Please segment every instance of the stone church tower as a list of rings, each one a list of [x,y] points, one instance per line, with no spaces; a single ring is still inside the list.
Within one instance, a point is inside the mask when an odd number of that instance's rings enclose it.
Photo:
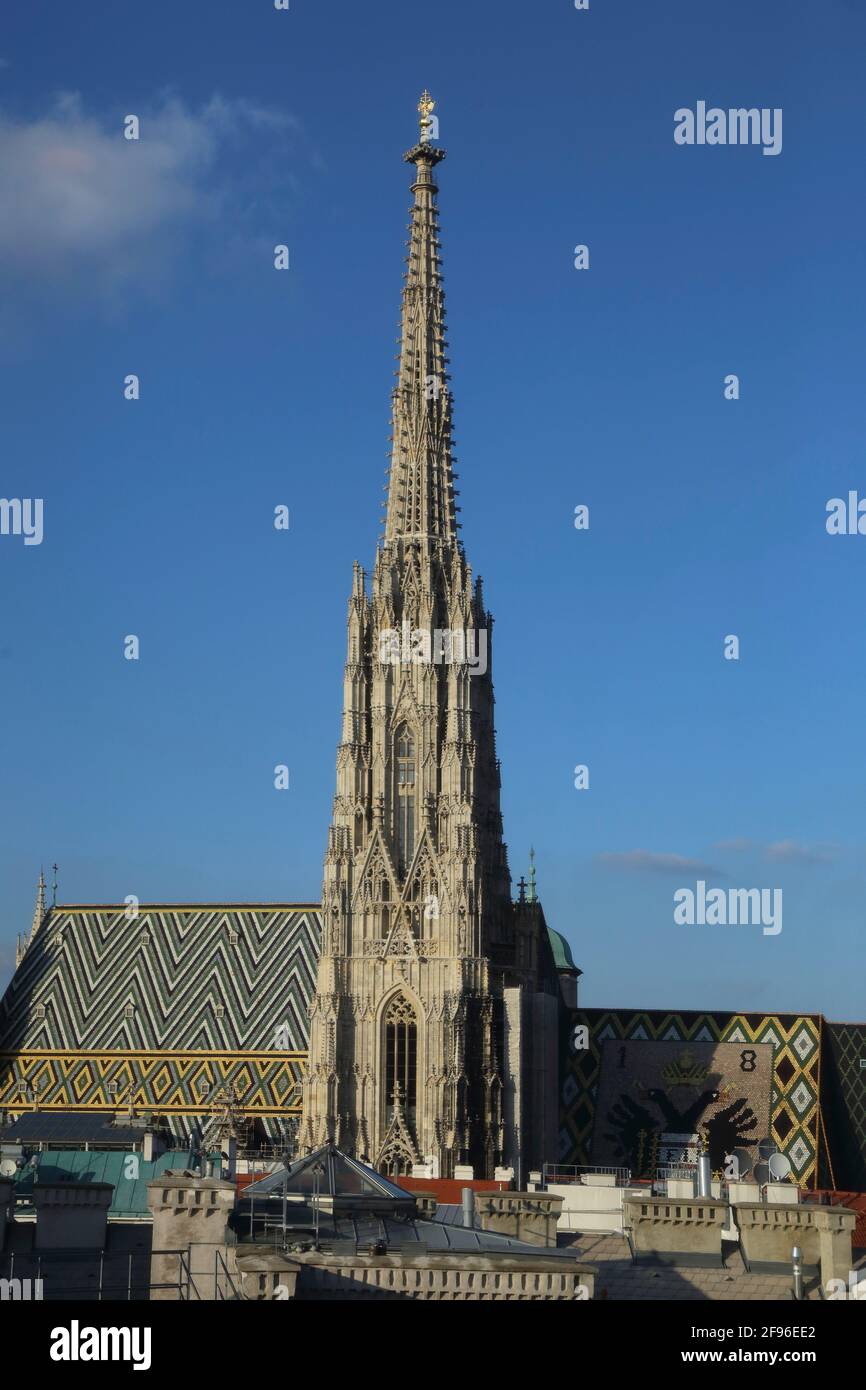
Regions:
[[[537,904],[514,903],[502,827],[490,664],[492,621],[458,535],[449,378],[434,171],[446,153],[433,143],[432,100],[421,98],[421,140],[403,157],[415,169],[396,383],[392,399],[392,445],[384,539],[377,552],[370,585],[356,561],[349,607],[342,732],[337,758],[337,786],[324,869],[322,948],[313,1003],[301,1140],[307,1149],[329,1139],[387,1172],[452,1176],[456,1164],[471,1164],[476,1176],[491,1176],[496,1165],[514,1165],[518,1181],[544,1160],[555,1160],[558,988],[544,918]]]

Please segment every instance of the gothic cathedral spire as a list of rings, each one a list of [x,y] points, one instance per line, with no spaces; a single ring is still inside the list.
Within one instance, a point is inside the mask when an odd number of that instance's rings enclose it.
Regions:
[[[499,773],[493,723],[491,620],[457,534],[443,294],[433,172],[445,153],[434,144],[433,102],[425,91],[420,104],[421,140],[403,157],[414,166],[408,264],[402,301],[399,372],[392,400],[393,437],[385,534],[376,556],[371,585],[356,562],[349,602],[342,727],[337,756],[337,784],[324,868],[321,954],[311,1011],[310,1052],[304,1091],[303,1142],[309,1149],[328,1140],[394,1174],[420,1170],[448,1177],[460,1162],[487,1176],[505,1161],[520,1164],[532,1108],[523,1079],[529,1067],[540,1075],[545,1063],[530,1062],[534,1038],[555,1049],[556,984],[550,984],[538,913],[515,912],[502,828]],[[548,1095],[541,1124],[545,1139],[555,1104]]]
[[[451,394],[448,384],[444,307],[434,169],[446,154],[427,138],[433,104],[426,91],[418,108],[422,111],[421,140],[403,158],[415,166],[405,282],[402,294],[398,380],[392,396],[392,444],[385,540],[411,539],[453,542],[457,531],[453,482]]]
[[[46,915],[45,882],[44,869],[40,869],[40,874],[38,882],[35,908],[29,937],[18,937],[16,945],[16,968],[20,965],[29,947],[33,942],[39,930]]]

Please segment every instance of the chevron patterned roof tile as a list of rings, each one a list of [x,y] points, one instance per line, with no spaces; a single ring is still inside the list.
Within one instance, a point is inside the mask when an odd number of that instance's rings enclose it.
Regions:
[[[314,986],[321,928],[317,905],[255,904],[140,905],[136,918],[129,920],[125,907],[83,905],[54,907],[0,1002],[0,1051],[36,1048],[117,1048],[190,1049],[192,1035],[199,1047],[230,1050],[273,1047],[274,1022],[285,1023],[291,1048],[306,1048],[306,1015]]]

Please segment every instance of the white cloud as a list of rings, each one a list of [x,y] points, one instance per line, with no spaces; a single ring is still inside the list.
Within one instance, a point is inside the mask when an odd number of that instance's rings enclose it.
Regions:
[[[627,872],[646,872],[683,875],[692,874],[711,876],[719,876],[721,871],[709,864],[674,853],[657,853],[642,849],[636,849],[631,851],[602,853],[596,856],[598,862],[609,868]]]
[[[18,121],[0,113],[0,263],[4,275],[16,282],[113,290],[165,265],[203,224],[223,228],[224,219],[244,221],[247,203],[260,202],[262,189],[249,183],[255,170],[274,164],[276,183],[269,177],[265,191],[273,193],[286,166],[285,131],[298,129],[293,117],[245,102],[214,97],[197,111],[171,96],[150,107],[119,114],[109,120],[86,115],[78,93],[58,95],[48,113],[34,121]],[[142,123],[139,141],[123,138],[124,114],[136,114]],[[224,162],[240,152],[229,176]]]
[[[742,853],[750,853],[768,862],[808,865],[819,865],[831,863],[838,857],[838,847],[833,845],[805,845],[792,840],[784,840],[772,843],[761,843],[741,837],[715,843],[714,848],[727,852]]]
[[[766,846],[765,856],[769,861],[811,865],[826,864],[831,862],[836,856],[836,849],[831,846],[811,846],[799,844],[790,840],[784,840]]]

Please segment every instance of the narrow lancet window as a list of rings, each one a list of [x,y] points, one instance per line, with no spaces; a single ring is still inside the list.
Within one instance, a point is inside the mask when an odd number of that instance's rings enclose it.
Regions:
[[[404,1116],[411,1126],[415,1125],[417,1096],[417,1022],[413,1007],[404,996],[399,995],[392,1000],[386,1011],[385,1070],[386,1123],[390,1123],[394,1114],[395,1097],[398,1093]]]
[[[400,862],[400,872],[405,873],[410,865],[414,849],[415,835],[415,772],[414,741],[405,726],[398,734],[396,750],[396,794],[395,801],[398,857]]]

